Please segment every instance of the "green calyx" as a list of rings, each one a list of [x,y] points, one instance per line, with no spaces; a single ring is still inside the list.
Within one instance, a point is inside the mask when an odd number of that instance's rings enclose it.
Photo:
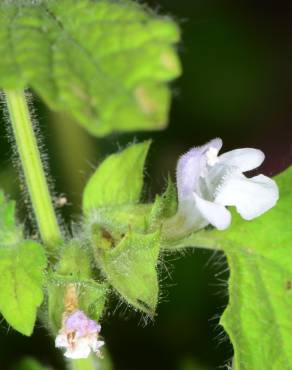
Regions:
[[[94,273],[91,267],[90,255],[87,250],[80,241],[74,240],[64,245],[61,253],[60,260],[54,271],[50,271],[48,286],[48,319],[51,330],[55,333],[61,328],[63,315],[67,311],[73,311],[79,309],[85,312],[88,316],[97,321],[99,320],[103,312],[106,298],[107,286],[103,281],[97,281]]]

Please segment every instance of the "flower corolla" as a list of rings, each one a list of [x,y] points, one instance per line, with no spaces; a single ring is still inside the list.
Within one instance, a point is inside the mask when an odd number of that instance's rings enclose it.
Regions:
[[[220,230],[228,228],[231,222],[231,213],[225,206],[235,206],[238,213],[246,220],[250,220],[261,215],[275,205],[279,197],[278,187],[275,181],[264,175],[259,175],[249,178],[244,175],[245,172],[255,169],[261,165],[265,157],[263,152],[257,149],[249,148],[237,149],[218,155],[223,143],[219,137],[202,146],[193,148],[180,157],[177,166],[178,214],[174,217],[179,220],[184,229],[193,231],[204,227],[210,224]]]
[[[55,343],[56,347],[62,347],[66,349],[64,355],[69,358],[74,359],[87,358],[92,350],[97,356],[101,356],[99,348],[104,345],[104,341],[98,340],[98,336],[101,329],[101,326],[93,320],[89,319],[82,310],[77,310],[64,318],[63,325],[58,334],[56,338]]]

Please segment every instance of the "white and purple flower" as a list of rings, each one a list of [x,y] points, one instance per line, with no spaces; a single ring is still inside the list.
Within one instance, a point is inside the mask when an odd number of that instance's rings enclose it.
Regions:
[[[184,232],[198,230],[210,224],[220,230],[228,228],[231,222],[231,215],[226,206],[235,206],[238,212],[244,219],[249,220],[259,216],[274,206],[279,198],[278,188],[275,181],[261,174],[248,179],[243,173],[259,167],[264,160],[264,152],[252,148],[236,149],[217,156],[223,144],[221,138],[217,138],[200,147],[195,147],[190,150],[179,159],[177,166],[178,211],[176,216],[169,220],[171,224],[180,225]]]
[[[104,341],[98,340],[98,336],[101,329],[101,326],[93,320],[89,319],[82,310],[77,310],[67,316],[64,320],[63,325],[56,338],[55,343],[56,347],[62,347],[66,349],[65,356],[74,359],[87,358],[92,350],[97,356],[101,356],[99,348],[104,345]]]

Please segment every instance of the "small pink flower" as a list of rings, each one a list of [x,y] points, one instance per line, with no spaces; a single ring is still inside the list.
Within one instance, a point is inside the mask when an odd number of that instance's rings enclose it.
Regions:
[[[55,341],[55,346],[59,348],[60,347],[66,348],[65,356],[72,359],[87,358],[92,350],[98,356],[100,356],[100,347],[104,346],[104,341],[98,340],[98,336],[101,329],[101,326],[93,320],[89,319],[82,310],[77,310],[65,318],[63,325],[58,334]]]

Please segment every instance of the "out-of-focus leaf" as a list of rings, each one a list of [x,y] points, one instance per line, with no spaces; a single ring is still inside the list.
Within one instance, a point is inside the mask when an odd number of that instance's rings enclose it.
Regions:
[[[109,156],[103,161],[89,180],[85,188],[83,196],[83,208],[85,213],[98,208],[106,206],[129,204],[138,202],[140,197],[143,184],[143,176],[145,159],[149,149],[150,141],[146,141],[142,143],[132,145],[120,152]]]
[[[22,240],[22,229],[17,223],[15,219],[15,202],[10,200],[5,199],[4,193],[0,189],[0,245],[12,245],[17,243]]]
[[[102,349],[102,359],[98,359],[96,355],[92,354],[86,359],[77,359],[73,361],[71,366],[73,370],[80,370],[78,369],[87,370],[91,370],[95,369],[102,370],[114,370],[114,368],[108,352],[104,346]]]
[[[113,1],[67,0],[19,1],[1,1],[0,10],[0,87],[6,89],[22,89],[30,86],[52,109],[65,111],[73,115],[79,123],[94,135],[102,136],[114,131],[146,130],[163,128],[167,121],[170,99],[170,92],[166,84],[180,74],[180,65],[173,45],[179,41],[179,30],[175,23],[167,17],[160,17],[135,1],[125,0]]]
[[[22,360],[17,364],[13,367],[13,370],[52,370],[52,368],[50,367],[44,366],[34,359],[30,358],[26,358]]]
[[[181,364],[179,368],[179,370],[208,370],[210,369],[206,367],[200,364],[199,364],[194,360],[190,358],[186,358]]]

